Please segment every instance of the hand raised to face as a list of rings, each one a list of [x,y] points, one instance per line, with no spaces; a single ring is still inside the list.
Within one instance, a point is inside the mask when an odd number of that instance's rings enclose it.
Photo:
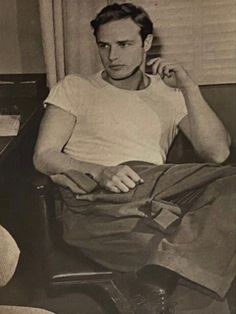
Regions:
[[[159,58],[154,58],[150,59],[147,63],[148,66],[152,66],[152,71],[153,75],[159,74],[162,79],[165,83],[167,85],[170,87],[177,88],[183,88],[191,86],[195,84],[192,79],[184,68],[181,64],[175,61],[168,61],[162,58],[158,57]]]

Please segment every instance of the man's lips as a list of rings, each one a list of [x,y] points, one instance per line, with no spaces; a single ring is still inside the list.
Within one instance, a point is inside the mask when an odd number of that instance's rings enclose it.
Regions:
[[[125,66],[122,64],[118,64],[116,65],[109,65],[109,68],[114,69],[120,69]]]

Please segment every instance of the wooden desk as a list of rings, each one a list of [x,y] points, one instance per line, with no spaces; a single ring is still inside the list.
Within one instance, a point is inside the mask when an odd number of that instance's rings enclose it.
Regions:
[[[40,100],[29,98],[15,98],[10,100],[12,102],[16,104],[19,109],[19,112],[21,116],[20,125],[20,129],[17,136],[0,136],[0,164],[9,157],[9,154],[19,146],[24,136],[27,136],[27,132],[29,132],[32,127],[38,128],[36,125],[40,118],[43,110],[41,102]],[[0,103],[9,101],[8,99],[1,98]]]
[[[20,130],[17,136],[13,137],[0,137],[0,167],[6,159],[8,159],[13,151],[21,146],[22,142],[29,140],[26,138],[32,137],[37,129],[40,118],[43,110],[42,103],[48,92],[46,85],[46,76],[43,72],[42,74],[0,74],[0,108],[11,107],[16,105],[21,116]]]

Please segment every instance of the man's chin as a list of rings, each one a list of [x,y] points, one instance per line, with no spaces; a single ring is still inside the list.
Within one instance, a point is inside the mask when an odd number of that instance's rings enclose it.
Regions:
[[[131,72],[132,73],[127,73],[116,71],[115,74],[113,70],[112,72],[110,71],[106,71],[107,76],[111,78],[110,79],[119,81],[120,80],[125,80],[131,77],[133,73]]]
[[[117,81],[125,80],[129,79],[133,76],[139,71],[140,71],[140,65],[139,65],[132,69],[129,69],[126,67],[125,66],[122,68],[114,70],[113,68],[113,70],[110,68],[106,68],[104,69],[108,79],[110,78],[111,79]]]

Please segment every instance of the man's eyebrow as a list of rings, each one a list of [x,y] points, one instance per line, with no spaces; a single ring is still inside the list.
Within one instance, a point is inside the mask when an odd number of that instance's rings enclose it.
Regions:
[[[130,40],[126,39],[128,40],[121,40],[117,41],[118,44],[123,43],[134,43],[134,40]],[[97,44],[110,44],[107,42],[101,41],[97,41]]]
[[[134,41],[135,40],[130,40],[126,39],[128,40],[122,40],[116,42],[118,43],[133,43]]]
[[[109,43],[101,41],[97,41],[97,44],[109,44]]]

